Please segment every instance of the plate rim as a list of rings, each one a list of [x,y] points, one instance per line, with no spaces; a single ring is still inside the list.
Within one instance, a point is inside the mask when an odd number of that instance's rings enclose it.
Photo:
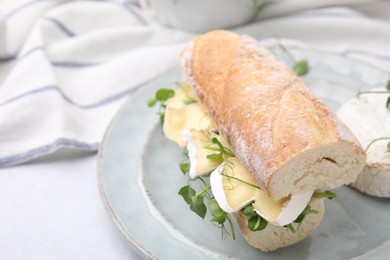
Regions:
[[[159,259],[145,248],[134,238],[127,232],[124,226],[118,218],[115,212],[111,206],[106,194],[103,183],[102,174],[102,168],[101,164],[104,154],[104,150],[103,148],[110,130],[122,113],[127,105],[140,95],[145,86],[151,83],[166,74],[178,68],[180,66],[176,65],[164,70],[160,73],[142,84],[139,89],[124,102],[115,114],[106,128],[103,136],[101,140],[97,154],[96,171],[96,176],[98,184],[99,192],[102,198],[105,208],[119,230],[135,251],[137,255],[143,258],[154,259]],[[281,39],[283,44],[287,47],[306,50],[333,56],[345,59],[355,63],[359,63],[388,74],[390,70],[387,69],[377,64],[372,63],[363,59],[341,55],[340,53],[318,48],[312,47],[298,41],[287,39]],[[351,259],[364,257],[364,255],[377,252],[387,247],[390,243],[388,240],[387,242],[373,249],[373,250],[351,258]],[[267,38],[260,41],[262,43],[267,40],[271,40],[274,38]],[[270,46],[266,46],[268,50]],[[156,117],[156,122],[159,120]]]

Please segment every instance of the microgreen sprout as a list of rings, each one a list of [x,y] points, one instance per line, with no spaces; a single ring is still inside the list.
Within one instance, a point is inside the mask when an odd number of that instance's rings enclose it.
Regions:
[[[231,149],[225,146],[215,137],[214,136],[211,140],[211,144],[205,147],[205,149],[216,152],[218,153],[215,153],[207,155],[207,158],[213,160],[224,161],[229,158],[232,157],[234,157],[234,153],[231,150]]]
[[[231,232],[231,234],[234,240],[236,238],[234,229],[233,224],[231,220],[228,216],[228,213],[222,210],[219,205],[215,198],[213,198],[208,201],[208,208],[209,208],[212,215],[211,223],[212,222],[216,222],[221,228],[222,236],[224,239],[225,234],[230,234],[227,230],[225,226],[225,223],[227,219]]]
[[[198,192],[189,185],[189,184],[183,187],[179,190],[178,194],[182,196],[185,202],[190,206],[190,210],[194,212],[203,219],[205,218],[207,212],[207,208],[209,209],[212,216],[211,222],[215,222],[220,228],[222,233],[222,237],[225,238],[226,236],[231,234],[234,240],[236,238],[234,228],[232,221],[228,216],[228,213],[224,212],[220,207],[215,199],[208,193],[212,186],[206,184],[206,182],[201,178],[197,178],[202,181],[205,186]],[[230,233],[226,227],[226,222],[227,220],[230,231]],[[207,201],[207,207],[205,201],[205,197]]]
[[[249,186],[257,189],[260,189],[260,187],[258,186],[243,180],[233,176],[225,174],[226,173],[221,173],[221,175],[228,178],[229,179],[231,179],[236,180]]]
[[[171,89],[163,88],[156,91],[155,96],[156,97],[154,97],[148,100],[147,105],[150,107],[154,107],[158,102],[159,104],[159,106],[157,114],[159,115],[161,125],[163,125],[164,121],[165,111],[166,105],[166,101],[175,95],[175,91]]]
[[[330,200],[331,200],[335,198],[336,198],[336,193],[329,191],[325,191],[323,192],[314,192],[313,197],[316,198],[326,198]]]
[[[187,98],[183,100],[183,103],[187,105],[195,103],[197,103],[197,102],[196,98],[192,95],[194,94],[188,93],[188,88],[184,87],[184,85],[183,86],[183,90],[186,97]],[[182,84],[187,84],[188,83],[184,83]],[[187,87],[189,87],[188,85]]]
[[[209,185],[206,186],[198,192],[197,192],[188,184],[180,189],[178,194],[182,196],[185,201],[190,207],[190,209],[203,219],[204,219],[207,211],[207,209],[204,202],[204,199],[209,189],[211,189],[211,186]]]
[[[357,96],[357,98],[360,98],[361,95],[370,94],[390,94],[390,84],[390,79],[387,81],[386,90],[368,91],[358,91]],[[390,95],[389,96],[386,101],[385,107],[389,110],[390,110]]]
[[[255,212],[254,207],[250,204],[243,209],[243,213],[244,215],[249,217],[248,224],[247,224],[249,229],[252,231],[261,231],[261,230],[265,229],[268,224],[267,220],[266,220]]]
[[[297,62],[296,61],[293,67],[293,70],[297,76],[302,76],[308,73],[309,69],[309,65],[307,60],[301,60]]]
[[[377,142],[383,140],[390,140],[390,137],[390,136],[388,137],[380,137],[373,140],[369,143],[365,149],[366,153],[372,145]],[[387,148],[386,152],[390,152],[390,141],[387,144]]]
[[[390,94],[390,90],[379,90],[377,91],[359,91],[357,94],[357,98],[360,98],[361,95],[372,94]]]
[[[281,42],[279,38],[278,39],[278,47],[283,50],[284,54],[285,52],[289,58],[293,63],[293,68],[292,68],[294,72],[297,76],[302,76],[306,75],[309,71],[309,65],[308,61],[304,59],[302,60],[296,60],[294,56],[291,53]]]
[[[189,172],[190,168],[190,163],[186,163],[184,162],[179,164],[180,170],[181,170],[183,174],[187,174]]]
[[[317,210],[311,209],[311,206],[309,205],[307,205],[305,209],[302,212],[293,222],[298,224],[298,225],[295,229],[292,223],[291,223],[285,226],[286,227],[293,233],[297,233],[299,237],[300,236],[302,235],[299,233],[299,229],[304,220],[308,215],[313,214],[317,214],[318,212]]]

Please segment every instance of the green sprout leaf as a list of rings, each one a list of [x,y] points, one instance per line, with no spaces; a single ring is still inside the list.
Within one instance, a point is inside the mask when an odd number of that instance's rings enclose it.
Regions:
[[[307,205],[305,209],[303,211],[294,221],[296,223],[297,223],[301,224],[305,218],[307,216],[311,214],[317,214],[318,212],[317,210],[313,210],[310,205]]]
[[[212,216],[211,222],[215,222],[219,224],[221,228],[222,232],[222,236],[224,237],[224,232],[225,230],[227,234],[228,232],[226,231],[225,224],[227,219],[230,229],[233,239],[235,239],[235,234],[234,227],[232,222],[228,216],[228,213],[227,213],[221,209],[218,203],[215,198],[213,198],[209,200],[207,204]]]
[[[220,154],[211,154],[207,155],[207,158],[211,160],[222,161],[223,161],[222,153],[218,153]]]
[[[180,163],[179,165],[180,169],[184,175],[185,174],[188,173],[190,169],[190,163]]]
[[[290,60],[294,64],[292,69],[297,76],[301,76],[306,75],[309,71],[309,64],[307,60],[301,60],[297,61],[293,55],[292,55],[288,49],[288,48],[283,45],[278,37],[277,37],[279,44],[278,42],[278,47],[287,55]]]
[[[285,226],[290,230],[291,233],[295,234],[297,232],[293,225],[291,223]]]
[[[157,92],[155,93],[155,97],[149,99],[147,102],[148,107],[154,107],[158,102],[159,104],[157,115],[159,116],[161,125],[163,125],[165,116],[166,102],[167,100],[175,95],[175,91],[171,89],[164,88],[157,90]]]
[[[254,211],[254,209],[253,205],[249,204],[251,205],[246,206],[243,211],[243,214],[246,216],[255,216],[259,215]]]
[[[156,92],[155,99],[159,101],[167,101],[167,100],[175,95],[175,91],[171,89],[167,89],[163,88],[164,89],[160,89]]]
[[[204,203],[204,196],[195,196],[194,198],[193,196],[193,201],[190,205],[190,209],[203,219],[204,219],[207,211],[207,209]]]
[[[297,76],[302,76],[308,73],[309,69],[308,61],[306,60],[301,60],[297,62],[296,62],[293,67],[293,70]]]
[[[216,222],[221,225],[223,225],[226,220],[228,214],[220,208],[220,207],[215,198],[213,198],[209,200],[207,204],[213,217],[211,220],[211,222]]]
[[[157,101],[155,98],[150,98],[152,99],[149,99],[147,103],[148,107],[152,107],[156,105]]]
[[[248,222],[248,228],[252,231],[260,231],[266,228],[268,222],[259,215],[258,215],[250,218]]]
[[[189,105],[190,104],[197,103],[197,100],[192,98],[187,98],[189,99],[185,99],[184,102],[183,100],[184,104]]]
[[[216,153],[207,155],[207,157],[208,159],[217,161],[221,162],[231,157],[234,157],[234,155],[230,148],[224,146],[217,138],[213,137],[211,141],[211,142],[212,143],[204,148],[211,151],[215,151],[219,153]]]
[[[203,219],[205,217],[207,210],[206,206],[204,202],[204,198],[206,195],[209,189],[211,189],[211,186],[209,185],[203,188],[200,192],[196,193],[196,192],[193,188],[188,185],[186,185],[179,190],[178,194],[181,195],[187,204],[190,205],[190,209]]]
[[[195,190],[188,185],[186,185],[179,190],[178,194],[182,196],[186,203],[189,205],[191,204],[193,200],[191,199],[195,196],[196,192]]]
[[[387,145],[387,151],[385,151],[390,153],[390,140]]]
[[[390,78],[387,83],[387,87],[386,85],[387,90],[390,90]]]
[[[330,200],[336,198],[336,193],[329,191],[326,191],[322,192],[315,192],[313,195],[313,197],[318,198],[326,198]]]
[[[386,108],[390,110],[390,96],[389,96],[386,103]]]

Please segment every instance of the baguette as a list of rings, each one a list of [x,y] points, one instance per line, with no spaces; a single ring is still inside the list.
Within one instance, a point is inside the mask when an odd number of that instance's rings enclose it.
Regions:
[[[180,58],[184,73],[185,81],[180,89],[164,104],[166,108],[163,129],[165,135],[182,147],[186,147],[190,162],[188,172],[190,178],[210,174],[210,186],[214,199],[225,213],[231,213],[244,237],[249,244],[264,251],[270,251],[296,243],[310,235],[320,223],[324,214],[324,206],[322,195],[329,196],[330,192],[320,192],[326,189],[331,189],[354,181],[365,164],[366,154],[354,136],[342,122],[319,100],[307,89],[302,81],[287,67],[278,61],[270,52],[251,37],[238,35],[230,32],[218,30],[196,37],[183,51]]]
[[[226,31],[218,30],[196,37],[181,54],[181,63],[184,68],[185,77],[203,106],[217,125],[219,133],[224,137],[236,156],[253,177],[261,189],[275,201],[301,192],[335,188],[353,182],[364,166],[366,158],[365,152],[348,128],[319,100],[307,89],[302,81],[287,67],[280,62],[265,48],[250,36],[242,36]]]

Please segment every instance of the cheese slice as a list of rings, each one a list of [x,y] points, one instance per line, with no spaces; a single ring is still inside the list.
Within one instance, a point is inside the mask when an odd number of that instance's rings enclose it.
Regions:
[[[254,210],[265,219],[272,224],[280,226],[286,225],[294,221],[305,208],[308,204],[312,196],[313,192],[308,192],[300,194],[295,194],[286,199],[275,201],[268,196],[257,186],[255,181],[247,171],[236,158],[229,158],[228,161],[222,164],[211,174],[210,179],[211,188],[214,196],[223,211],[230,213],[235,212],[241,209],[250,203],[253,203]]]
[[[213,194],[222,210],[229,213],[235,212],[241,209],[247,205],[254,200],[255,196],[256,188],[253,186],[256,186],[255,182],[236,158],[229,158],[229,161],[222,164],[216,170],[211,173],[210,177],[210,181],[211,187]],[[250,185],[246,184],[249,183]]]
[[[186,104],[186,101],[191,100],[195,100],[192,92],[187,84],[183,84],[181,88],[175,92],[175,96],[171,98],[167,101],[164,119],[163,131],[166,137],[177,143],[181,147],[185,147],[186,141],[183,136],[183,133],[187,130],[192,129],[203,130],[208,129],[213,127],[212,121],[208,114],[197,102]]]
[[[210,146],[212,138],[214,137],[219,139],[220,137],[215,134],[199,130],[191,129],[184,132],[183,136],[187,144],[188,155],[190,160],[189,178],[195,178],[209,173],[217,167],[223,162],[221,161],[208,159],[207,156],[216,152],[213,152],[205,147]]]
[[[362,94],[359,98],[355,98],[347,102],[338,110],[337,115],[347,126],[354,134],[364,148],[368,146],[370,142],[380,137],[390,137],[390,111],[386,107],[387,100],[390,94]],[[371,145],[367,152],[367,159],[366,166],[352,185],[361,191],[370,195],[380,197],[390,197],[390,153],[386,151],[389,140],[378,141]],[[371,91],[385,91],[385,89],[374,89]]]
[[[182,147],[187,146],[190,163],[190,170],[189,174],[192,179],[208,173],[214,169],[210,176],[211,189],[219,205],[224,211],[229,213],[236,212],[252,202],[256,212],[271,223],[277,225],[286,225],[294,221],[304,209],[307,205],[311,198],[312,192],[293,195],[289,198],[283,200],[275,201],[266,195],[257,185],[253,178],[235,157],[229,158],[224,162],[208,159],[206,156],[215,152],[205,148],[210,145],[213,137],[217,138],[223,146],[228,147],[225,140],[220,136],[213,134],[211,130],[216,128],[209,116],[198,103],[189,103],[185,100],[193,100],[194,96],[191,90],[187,84],[183,84],[173,97],[167,101],[163,129],[165,135]]]

